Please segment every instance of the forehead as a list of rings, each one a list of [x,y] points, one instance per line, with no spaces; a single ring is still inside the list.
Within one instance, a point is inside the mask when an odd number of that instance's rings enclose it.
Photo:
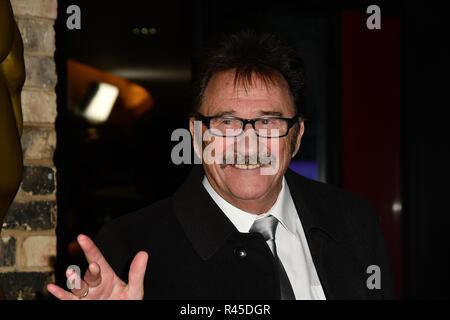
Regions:
[[[202,104],[200,110],[204,115],[211,116],[224,112],[234,113],[238,116],[252,115],[256,115],[260,113],[275,112],[287,117],[291,117],[295,114],[292,100],[287,83],[281,76],[274,79],[274,81],[264,81],[260,76],[253,74],[250,82],[243,81],[246,79],[241,79],[235,83],[235,74],[234,70],[229,70],[214,74],[211,78],[205,91]]]

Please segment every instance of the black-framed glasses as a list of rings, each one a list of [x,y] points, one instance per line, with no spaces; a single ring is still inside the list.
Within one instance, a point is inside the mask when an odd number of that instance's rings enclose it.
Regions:
[[[246,125],[251,124],[257,136],[264,138],[280,138],[287,135],[291,127],[293,127],[298,121],[299,116],[297,115],[292,118],[274,117],[264,117],[253,119],[246,119],[230,116],[220,116],[206,117],[199,113],[196,113],[196,118],[202,121],[208,128],[213,135],[221,137],[236,137],[242,134]]]

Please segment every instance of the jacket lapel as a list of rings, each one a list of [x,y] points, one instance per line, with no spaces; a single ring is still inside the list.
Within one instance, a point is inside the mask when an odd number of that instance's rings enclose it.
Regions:
[[[194,167],[186,180],[176,192],[172,198],[172,205],[177,217],[193,247],[203,260],[206,260],[213,256],[224,244],[229,236],[237,230],[229,219],[223,214],[205,189],[202,183],[204,172],[201,164]]]
[[[304,230],[315,267],[323,289],[327,299],[335,299],[344,296],[352,295],[355,291],[349,290],[349,278],[343,275],[349,272],[346,268],[347,260],[342,257],[349,255],[345,252],[347,248],[346,240],[343,236],[347,227],[338,212],[343,208],[334,207],[320,194],[315,191],[320,183],[307,179],[289,170],[285,176]]]

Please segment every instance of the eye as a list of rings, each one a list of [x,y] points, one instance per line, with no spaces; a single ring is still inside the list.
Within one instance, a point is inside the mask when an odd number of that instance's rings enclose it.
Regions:
[[[263,125],[267,125],[271,123],[272,121],[272,119],[262,119],[261,122]]]

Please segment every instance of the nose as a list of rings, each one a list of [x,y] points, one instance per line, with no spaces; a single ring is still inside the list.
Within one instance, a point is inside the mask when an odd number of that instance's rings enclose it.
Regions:
[[[257,154],[258,146],[258,138],[254,129],[251,123],[248,123],[243,127],[244,133],[237,137],[237,149],[238,153],[242,155],[249,156],[255,155]]]
[[[251,130],[254,132],[252,133],[256,135],[255,130],[254,131],[253,127],[251,123],[246,123],[244,126],[243,131],[244,129],[244,133],[248,134],[246,135],[250,134],[250,133],[246,131]]]

